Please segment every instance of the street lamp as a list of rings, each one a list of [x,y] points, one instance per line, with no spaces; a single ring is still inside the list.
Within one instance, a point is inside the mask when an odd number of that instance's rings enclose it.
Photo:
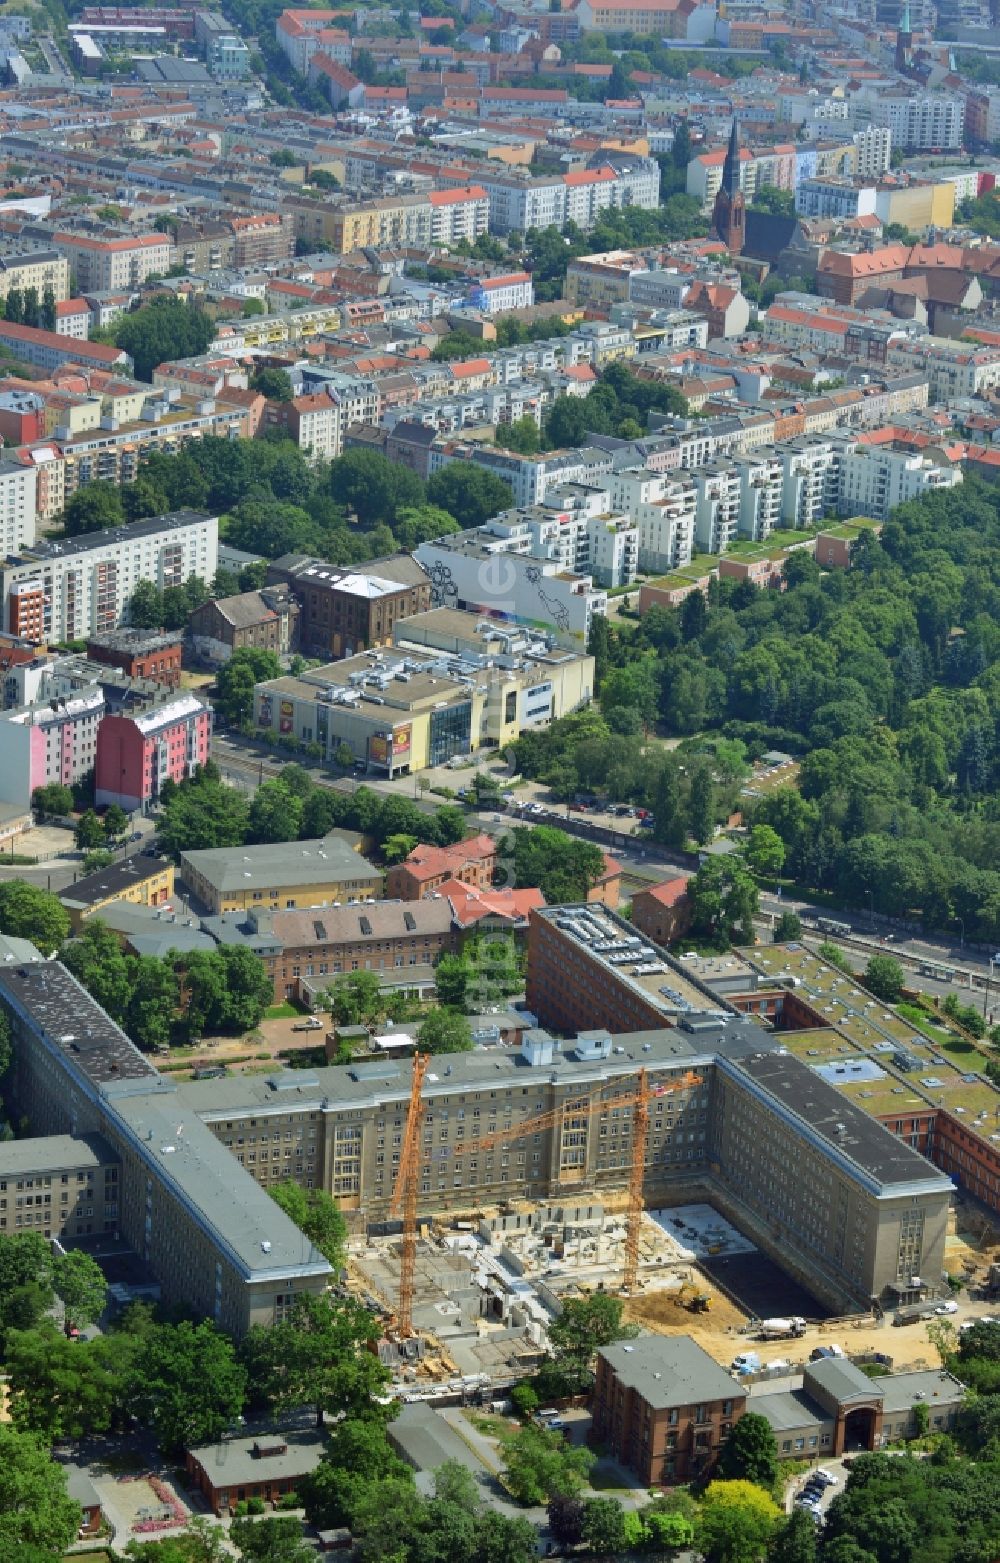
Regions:
[[[876,927],[875,922],[874,899],[874,890],[870,887],[868,891],[870,906],[870,924],[873,934]]]
[[[988,1019],[988,1008],[990,993],[993,967],[995,963],[1000,965],[1000,951],[990,955],[988,966],[986,986],[984,996],[983,1014],[984,1019]]]
[[[960,942],[960,948],[964,948],[965,934],[965,924],[964,919],[960,916],[956,916],[955,920],[959,923],[961,929]]]

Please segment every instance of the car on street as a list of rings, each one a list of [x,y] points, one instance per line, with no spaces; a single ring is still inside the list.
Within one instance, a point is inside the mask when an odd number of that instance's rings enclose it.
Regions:
[[[958,1312],[958,1304],[953,1300],[948,1300],[935,1307],[934,1312],[937,1315],[952,1315]]]

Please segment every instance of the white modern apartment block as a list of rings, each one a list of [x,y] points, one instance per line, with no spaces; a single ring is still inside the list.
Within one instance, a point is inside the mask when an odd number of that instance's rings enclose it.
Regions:
[[[72,695],[5,712],[0,717],[0,802],[27,807],[36,788],[55,783],[69,787],[80,781],[95,765],[98,728],[105,712],[105,698],[102,688],[97,686]]]
[[[460,190],[452,189],[432,192],[428,198],[431,210],[431,243],[436,246],[454,244],[462,240],[472,243],[487,232],[489,217],[489,200],[484,189],[479,185]]]
[[[876,190],[874,186],[857,185],[852,180],[827,176],[818,176],[801,180],[795,192],[795,210],[800,215],[816,218],[852,219],[874,213],[876,208]]]
[[[159,589],[182,585],[192,574],[211,582],[218,566],[218,517],[184,510],[59,542],[40,543],[0,563],[0,626],[6,631],[40,642],[79,639],[126,623],[129,602],[140,580],[152,581]]]
[[[870,122],[872,126],[886,128],[891,132],[892,144],[908,151],[958,151],[962,146],[964,126],[965,102],[961,96],[948,93],[887,90],[870,96]]]
[[[636,468],[616,471],[603,480],[612,506],[633,516],[638,528],[638,566],[640,570],[662,573],[689,563],[693,553],[695,528],[696,490],[690,479],[672,472],[665,473]]]
[[[942,402],[962,397],[973,397],[1000,384],[1000,350],[993,347],[979,347],[942,337],[926,336],[911,340],[902,338],[889,343],[886,362],[904,369],[926,374],[931,398]]]
[[[0,461],[0,551],[4,556],[15,555],[34,542],[36,533],[36,497],[37,477],[33,468],[12,462]]]
[[[841,515],[865,515],[884,522],[897,505],[919,497],[930,489],[955,487],[963,480],[960,468],[939,465],[922,455],[880,446],[857,445],[843,451],[840,463],[838,507]]]
[[[773,530],[781,525],[783,493],[783,464],[779,453],[771,447],[750,455],[737,456],[733,462],[739,475],[740,503],[738,529],[740,536],[759,543],[766,541]]]
[[[854,131],[852,138],[856,151],[856,161],[855,172],[858,179],[876,178],[891,167],[892,135],[891,128],[875,125]]]
[[[655,159],[610,154],[608,163],[597,169],[579,170],[565,175],[533,176],[507,172],[497,175],[485,169],[478,181],[489,199],[489,229],[495,234],[523,232],[532,227],[563,226],[571,218],[584,230],[592,228],[603,210],[610,206],[632,205],[654,210],[659,202],[660,171]]]
[[[511,485],[515,504],[522,508],[541,504],[552,489],[567,483],[592,483],[611,471],[611,457],[604,451],[589,447],[532,456],[525,456],[491,447],[463,447],[449,459],[469,459],[493,472]]]
[[[492,618],[531,626],[549,632],[560,643],[578,649],[585,647],[594,614],[607,614],[607,593],[595,587],[591,576],[565,570],[559,561],[520,551],[524,541],[496,535],[484,527],[421,543],[413,555],[430,576],[433,606],[462,608]]]
[[[699,551],[716,554],[721,553],[738,537],[741,507],[741,472],[734,464],[710,463],[692,473],[695,489],[696,502],[695,515],[695,540]]]
[[[840,447],[823,438],[803,438],[783,443],[779,448],[783,466],[782,524],[786,527],[803,528],[816,524],[837,508],[838,498]]]

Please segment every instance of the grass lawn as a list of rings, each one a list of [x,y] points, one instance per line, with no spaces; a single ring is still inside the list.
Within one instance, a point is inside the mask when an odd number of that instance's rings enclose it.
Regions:
[[[295,1018],[304,1013],[298,1006],[286,1001],[268,1007],[264,1012],[264,1019],[271,1020]]]
[[[510,1436],[518,1430],[521,1424],[513,1419],[489,1413],[474,1413],[466,1411],[466,1415],[474,1428],[485,1437],[498,1439]]]
[[[902,1003],[896,1006],[899,1014],[906,1019],[924,1036],[947,1053],[957,1057],[966,1057],[979,1051],[971,1041],[958,1035],[950,1029],[929,1019],[926,1012],[921,1006],[910,1003]]]

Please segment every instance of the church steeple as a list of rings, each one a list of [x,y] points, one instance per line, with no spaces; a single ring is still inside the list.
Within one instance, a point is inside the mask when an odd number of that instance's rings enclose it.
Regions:
[[[745,202],[741,182],[740,138],[738,119],[734,112],[731,132],[723,166],[721,182],[713,211],[713,228],[716,234],[725,244],[731,254],[739,254],[742,250],[745,238]]]

